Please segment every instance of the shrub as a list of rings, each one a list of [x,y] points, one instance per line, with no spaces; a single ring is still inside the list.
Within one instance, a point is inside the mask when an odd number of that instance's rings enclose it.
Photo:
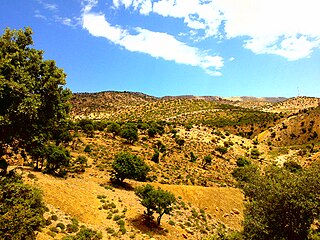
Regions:
[[[190,162],[194,162],[192,163],[196,162],[196,161],[198,157],[191,151],[190,154]]]
[[[5,177],[0,177],[0,235],[3,240],[20,239],[35,239],[36,237],[35,231],[39,231],[44,222],[43,215],[45,211],[45,205],[42,199],[42,196],[40,191],[24,184],[20,176],[10,173]]]
[[[240,157],[238,158],[236,163],[238,167],[243,167],[247,165],[250,165],[251,164],[250,160],[249,160],[244,157]]]
[[[56,227],[58,227],[62,230],[66,229],[65,228],[65,225],[64,224],[60,222],[61,223],[57,223]]]
[[[207,167],[206,166],[211,164],[212,162],[212,156],[210,155],[206,155],[203,160],[203,167]]]
[[[159,163],[159,154],[160,156],[158,149],[154,149],[155,152],[152,157],[151,160],[156,163]]]
[[[254,148],[250,150],[252,151],[250,153],[252,158],[254,159],[258,159],[260,155],[260,153],[258,149]]]
[[[86,148],[85,146],[84,152],[88,153],[92,152],[92,146],[90,145],[86,145]]]
[[[301,165],[296,162],[291,160],[292,161],[288,161],[284,163],[284,167],[289,171],[295,173],[301,170],[302,170],[302,169]]]
[[[221,154],[223,155],[223,154],[227,153],[228,149],[227,147],[222,146],[218,146],[214,149],[217,151]]]
[[[62,239],[64,240],[97,240],[102,239],[102,233],[85,227],[82,227],[78,233],[76,235],[72,236],[67,236]]]

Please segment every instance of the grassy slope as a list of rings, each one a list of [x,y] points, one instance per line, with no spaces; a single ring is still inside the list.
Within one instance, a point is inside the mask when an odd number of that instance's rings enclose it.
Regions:
[[[168,129],[164,135],[149,139],[144,132],[140,132],[140,141],[132,145],[124,144],[122,139],[117,136],[114,140],[110,135],[97,131],[94,138],[89,138],[82,134],[77,149],[71,153],[74,159],[79,155],[84,155],[88,157],[90,166],[85,173],[65,180],[58,179],[36,172],[37,181],[32,181],[44,191],[45,198],[50,207],[51,213],[59,213],[59,220],[69,222],[68,218],[75,217],[81,222],[92,228],[102,231],[106,239],[112,235],[106,231],[108,227],[118,231],[119,227],[113,220],[106,219],[109,210],[98,210],[103,204],[96,196],[105,195],[107,200],[114,203],[120,212],[127,208],[125,219],[127,234],[114,237],[142,239],[153,237],[157,239],[198,239],[211,233],[222,223],[233,229],[240,229],[243,216],[243,196],[240,190],[230,187],[220,187],[228,185],[232,186],[234,182],[230,174],[236,166],[236,159],[240,156],[250,157],[250,150],[256,147],[261,152],[260,161],[252,160],[261,166],[276,162],[282,163],[290,158],[304,163],[314,158],[316,154],[307,149],[309,155],[301,157],[300,146],[290,149],[289,145],[306,143],[307,137],[301,134],[295,139],[290,139],[291,131],[301,131],[301,118],[309,127],[311,120],[315,120],[312,130],[319,133],[317,111],[305,112],[290,118],[279,118],[277,115],[226,105],[225,102],[189,99],[157,99],[146,95],[125,93],[112,93],[75,96],[73,114],[81,117],[101,118],[114,121],[161,120],[167,120],[176,125],[177,135],[187,141],[182,148],[178,147]],[[152,230],[144,226],[141,217],[144,210],[137,198],[131,190],[113,188],[104,189],[101,184],[109,184],[110,167],[114,154],[123,149],[128,150],[141,156],[151,167],[155,180],[152,184],[173,192],[176,196],[181,198],[173,216],[164,216],[162,228]],[[153,144],[159,139],[167,146],[167,156],[162,156],[159,165],[150,161],[153,151]],[[276,112],[280,109],[290,109],[300,101],[289,102],[285,103],[277,103],[272,110]],[[252,137],[258,135],[259,144],[255,146],[252,140],[233,135],[241,132],[246,133],[252,132]],[[223,146],[225,142],[232,143],[227,153],[222,155],[215,151],[215,146]],[[202,168],[202,160],[205,155],[213,155],[213,164],[206,168]],[[200,209],[205,210],[207,223],[200,217],[191,216],[193,207],[200,216]],[[83,149],[88,144],[93,145],[93,152],[84,154]],[[191,150],[198,158],[194,164],[189,161]],[[270,137],[271,131],[275,131],[279,141],[273,141]],[[38,239],[48,239],[47,230],[39,235]],[[132,188],[142,183],[125,180]],[[189,130],[182,126],[190,123],[196,124]],[[288,126],[286,130],[281,129],[284,123]],[[312,139],[318,149],[317,139]],[[173,221],[175,226],[169,225],[169,220]],[[209,226],[210,232],[202,226]],[[63,237],[60,233],[56,238]],[[245,104],[251,107],[255,104]],[[218,130],[217,125],[223,128]]]

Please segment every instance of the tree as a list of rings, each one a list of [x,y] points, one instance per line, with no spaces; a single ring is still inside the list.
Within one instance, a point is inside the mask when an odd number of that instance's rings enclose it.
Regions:
[[[244,233],[247,239],[294,239],[292,240],[308,239],[308,234],[315,219],[319,220],[320,212],[319,195],[320,197],[320,181],[319,177],[320,169],[320,164],[316,164],[310,168],[293,173],[285,169],[274,166],[266,170],[264,176],[257,175],[248,182],[242,186],[248,200],[246,206],[244,224]]]
[[[69,165],[70,155],[69,151],[64,148],[60,146],[55,146],[57,145],[49,144],[46,151],[46,157],[47,161],[46,168],[48,172],[53,173],[57,170],[59,169],[61,172],[61,167],[65,167]]]
[[[212,156],[210,155],[206,155],[203,160],[203,165],[204,169],[206,166],[211,164],[212,162]]]
[[[127,142],[132,143],[138,140],[138,131],[137,127],[133,124],[132,123],[128,123],[123,126],[121,131],[120,134],[121,137],[127,140]]]
[[[148,166],[141,158],[136,155],[132,154],[128,152],[119,152],[119,153],[115,155],[115,159],[113,163],[112,162],[113,173],[112,180],[114,180],[119,183],[123,183],[124,179],[129,178],[127,179],[132,179],[140,181],[145,181],[147,175],[150,170]]]
[[[20,149],[26,149],[28,153],[32,148],[32,142],[39,141],[45,142],[50,139],[55,141],[56,131],[65,127],[70,107],[69,100],[71,93],[69,90],[64,88],[66,75],[63,70],[58,68],[53,60],[43,60],[43,50],[37,50],[31,47],[33,44],[31,27],[23,30],[10,30],[8,27],[0,38],[0,142],[0,160],[6,153],[6,149],[10,148],[16,151]]]
[[[115,136],[119,134],[121,130],[121,128],[119,124],[115,122],[111,122],[107,127],[107,132],[111,133],[113,134],[113,138],[115,138]]]
[[[157,224],[160,225],[160,223],[161,219],[164,214],[170,214],[173,209],[172,206],[173,204],[176,200],[174,195],[170,192],[163,190],[160,188],[156,189],[148,183],[147,185],[139,187],[138,186],[135,190],[136,195],[140,198],[141,203],[146,209],[145,214],[148,220],[152,220],[153,218],[153,213],[155,212],[159,214],[157,218]]]
[[[5,177],[0,177],[0,238],[4,240],[19,239],[25,239],[27,240],[36,239],[35,231],[39,231],[44,222],[43,215],[45,211],[45,205],[40,191],[24,184],[20,176],[16,175],[12,171]]]

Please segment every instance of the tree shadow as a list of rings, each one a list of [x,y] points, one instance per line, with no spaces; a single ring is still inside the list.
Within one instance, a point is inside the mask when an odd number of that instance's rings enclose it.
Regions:
[[[115,188],[124,190],[129,191],[133,191],[134,189],[134,188],[131,184],[124,182],[119,183],[119,182],[111,180],[110,179],[109,183],[111,186]]]
[[[154,221],[146,218],[144,214],[141,214],[135,218],[129,220],[134,228],[139,231],[150,236],[157,235],[167,236],[168,232],[168,230],[160,226]]]

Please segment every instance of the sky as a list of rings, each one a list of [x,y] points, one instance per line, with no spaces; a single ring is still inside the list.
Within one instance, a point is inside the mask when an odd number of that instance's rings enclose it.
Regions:
[[[63,68],[67,76],[67,87],[74,92],[127,91],[142,92],[156,97],[183,95],[232,97],[230,96],[286,97],[303,96],[320,97],[320,0],[314,0],[1,0],[0,15],[0,30],[2,35],[6,28],[19,29],[29,26],[33,31],[34,48],[44,50],[44,59],[54,59],[58,67]]]

